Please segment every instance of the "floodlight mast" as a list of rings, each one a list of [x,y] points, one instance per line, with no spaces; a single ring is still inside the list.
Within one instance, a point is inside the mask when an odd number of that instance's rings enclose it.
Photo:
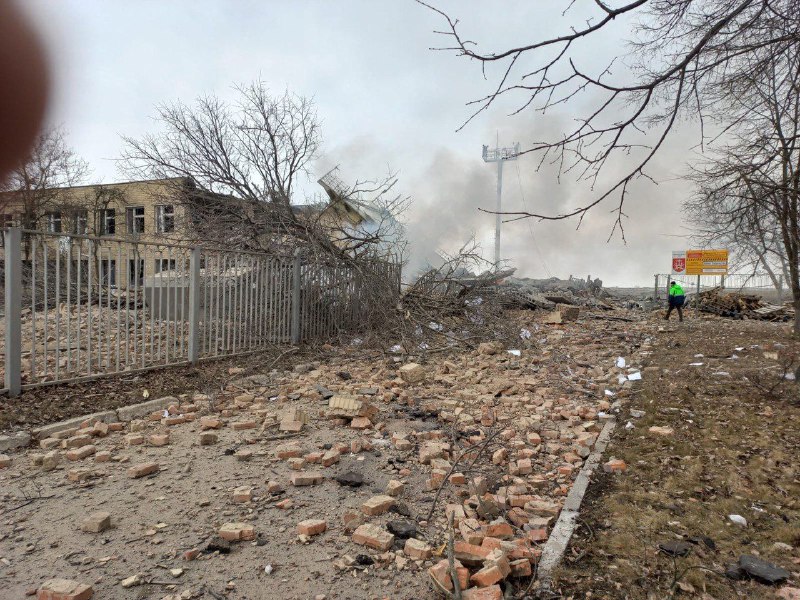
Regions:
[[[510,160],[516,160],[519,154],[520,144],[516,143],[513,147],[508,147],[489,149],[487,145],[483,145],[483,150],[482,157],[485,162],[497,162],[498,167],[497,176],[497,191],[495,232],[494,257],[494,263],[497,268],[500,263],[501,209],[502,185],[502,180],[503,162]]]

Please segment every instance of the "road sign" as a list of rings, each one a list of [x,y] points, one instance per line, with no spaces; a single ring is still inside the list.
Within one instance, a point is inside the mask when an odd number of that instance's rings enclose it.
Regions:
[[[725,275],[728,271],[728,249],[712,249],[710,250],[698,250],[674,251],[672,258],[672,275]]]
[[[686,275],[686,251],[673,251],[672,256],[672,275]]]

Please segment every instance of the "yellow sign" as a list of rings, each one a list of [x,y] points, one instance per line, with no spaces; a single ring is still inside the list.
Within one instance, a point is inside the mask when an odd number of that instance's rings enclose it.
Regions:
[[[686,275],[725,275],[728,271],[728,250],[686,250],[686,267],[685,271]]]

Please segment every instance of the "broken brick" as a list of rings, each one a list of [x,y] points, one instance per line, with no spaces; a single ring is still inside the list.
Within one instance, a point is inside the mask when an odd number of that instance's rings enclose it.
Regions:
[[[128,469],[128,474],[130,478],[139,478],[158,472],[160,468],[158,463],[153,462],[147,463],[133,466]]]
[[[93,513],[84,520],[81,525],[81,529],[86,532],[93,533],[99,533],[111,527],[111,517],[110,513],[101,511]]]
[[[322,533],[327,530],[327,525],[324,520],[316,519],[310,519],[299,522],[297,526],[297,532],[299,535],[314,536]]]
[[[452,591],[454,589],[452,580],[450,574],[449,561],[444,559],[428,569],[429,575],[435,579],[442,587],[448,591]],[[454,564],[461,591],[466,590],[469,584],[469,570],[462,565],[458,560],[454,560]]]
[[[411,558],[417,560],[426,560],[431,558],[433,552],[431,547],[426,543],[420,540],[413,538],[408,538],[404,546],[404,553]]]
[[[89,585],[80,583],[76,581],[63,579],[50,579],[42,584],[39,588],[37,594],[37,600],[89,600],[93,595],[93,588]]]
[[[169,444],[169,434],[154,434],[150,436],[149,441],[152,446],[160,447],[165,446]]]
[[[354,532],[352,538],[353,542],[362,545],[379,550],[384,551],[388,550],[392,545],[394,541],[394,535],[383,529],[371,523],[367,523],[359,526]]]
[[[404,489],[404,485],[402,482],[395,480],[390,480],[387,485],[386,494],[393,497],[397,497],[403,494]]]
[[[242,486],[236,488],[233,493],[233,501],[236,503],[244,503],[252,501],[253,497],[253,492],[251,487]]]
[[[477,587],[464,590],[462,594],[462,600],[503,600],[504,596],[501,586],[495,584],[484,588]]]
[[[361,509],[364,513],[370,516],[375,516],[383,514],[389,511],[389,509],[396,503],[393,497],[386,495],[380,495],[371,498],[362,504]]]
[[[230,541],[249,541],[255,539],[255,531],[254,526],[244,523],[240,523],[225,523],[219,530],[219,536],[225,540]]]
[[[290,478],[292,485],[299,487],[302,486],[307,486],[319,484],[323,481],[323,475],[317,472],[307,471],[301,471],[292,473]]]

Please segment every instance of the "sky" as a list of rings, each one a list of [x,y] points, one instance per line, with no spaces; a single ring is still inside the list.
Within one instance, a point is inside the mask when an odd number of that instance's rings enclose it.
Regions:
[[[260,79],[278,93],[286,89],[315,99],[322,126],[323,146],[294,202],[301,203],[321,190],[314,181],[336,164],[347,181],[377,178],[391,170],[399,173],[399,189],[412,200],[403,218],[410,242],[412,270],[438,250],[453,252],[474,234],[488,259],[493,253],[494,216],[477,210],[495,208],[497,165],[482,162],[481,145],[528,143],[568,128],[580,112],[581,101],[544,115],[527,111],[509,117],[513,104],[502,102],[457,131],[471,112],[466,103],[491,91],[497,71],[484,78],[478,64],[450,53],[430,50],[444,41],[433,32],[443,26],[442,18],[412,0],[223,0],[26,0],[20,3],[34,22],[48,49],[55,83],[47,121],[65,127],[70,144],[92,167],[92,182],[112,182],[127,179],[118,167],[123,135],[137,137],[157,130],[154,106],[177,99],[188,102],[208,92],[233,101],[233,85]],[[626,205],[625,241],[617,234],[609,239],[614,221],[613,203],[600,205],[581,222],[538,222],[530,219],[503,224],[501,256],[523,277],[599,277],[608,285],[652,285],[653,274],[668,272],[672,251],[686,249],[688,228],[682,219],[681,203],[691,197],[691,188],[680,176],[698,140],[696,126],[686,122],[672,136],[649,172],[657,182],[636,181]],[[571,23],[581,22],[582,13],[562,15],[564,0],[482,2],[475,0],[431,0],[459,19],[469,38],[478,41],[482,49],[498,49],[567,30]],[[504,165],[503,209],[555,212],[584,204],[598,192],[559,175],[554,168],[525,155]],[[629,25],[621,22],[580,49],[586,68],[599,67],[621,48]],[[613,181],[613,169],[603,175],[598,185]]]

